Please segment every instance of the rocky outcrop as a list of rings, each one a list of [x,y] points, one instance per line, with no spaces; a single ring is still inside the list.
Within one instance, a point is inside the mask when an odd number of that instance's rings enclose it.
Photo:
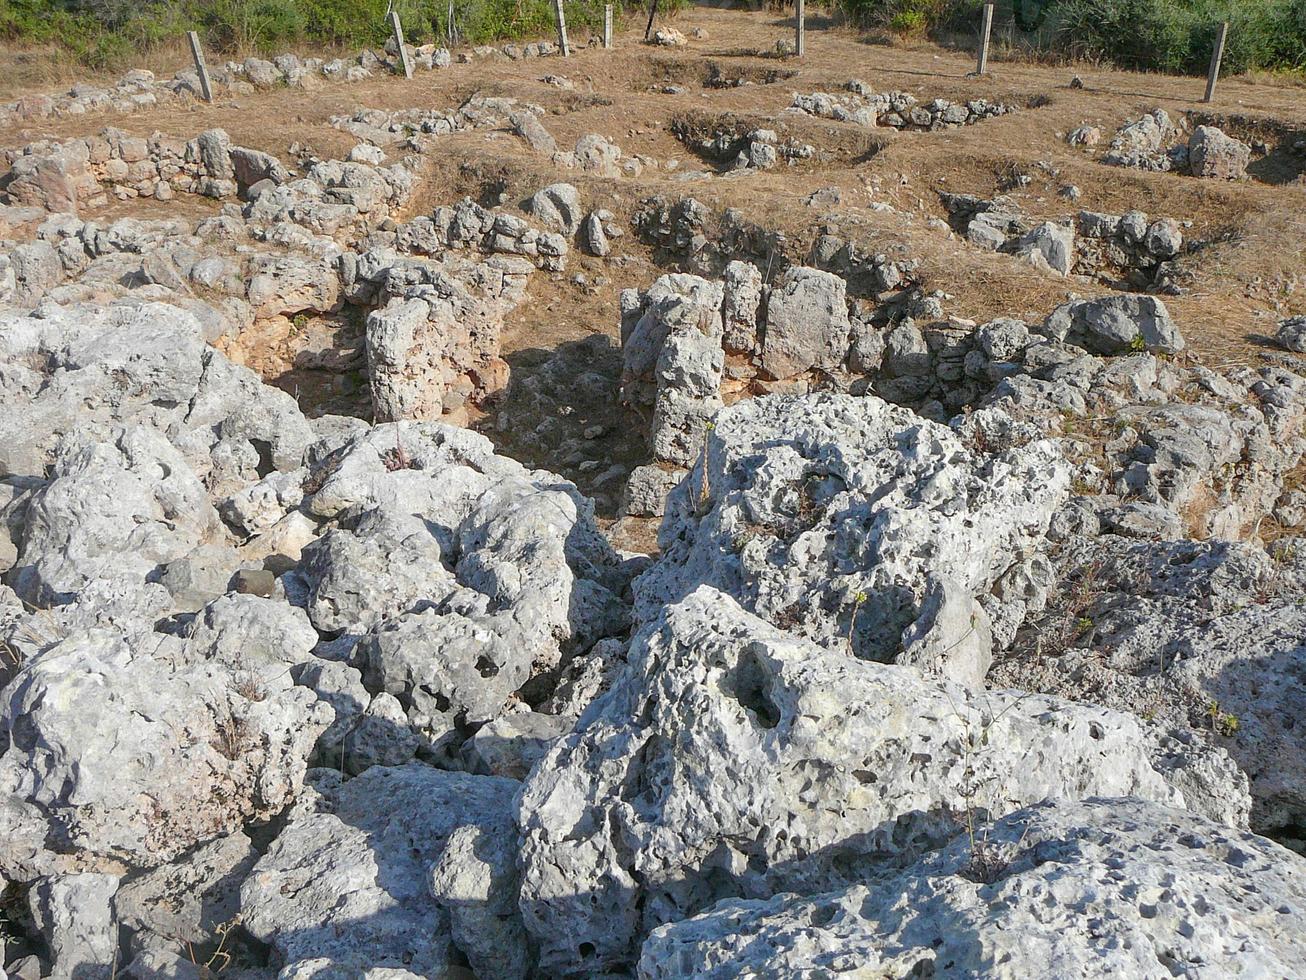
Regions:
[[[1053,340],[1066,341],[1098,355],[1117,355],[1134,351],[1145,351],[1174,354],[1184,349],[1184,341],[1165,304],[1157,298],[1133,295],[1123,295],[1094,300],[1074,301],[1057,308],[1044,323],[1042,332]]]
[[[1275,337],[1278,344],[1285,349],[1297,353],[1306,353],[1306,316],[1285,319],[1280,322]]]
[[[761,618],[827,646],[870,660],[889,661],[901,655],[915,659],[913,638],[924,642],[929,623],[918,622],[928,592],[941,588],[966,625],[947,654],[928,666],[968,683],[978,683],[988,663],[985,620],[1019,621],[1024,607],[990,591],[1008,570],[1034,557],[1048,522],[1066,493],[1067,469],[1050,443],[1038,443],[994,457],[970,457],[951,431],[873,397],[819,396],[801,399],[776,397],[746,400],[719,414],[700,461],[670,497],[659,539],[665,558],[639,580],[637,599],[643,617],[705,583],[724,590]]]
[[[1037,267],[1056,274],[1090,276],[1116,287],[1168,293],[1179,292],[1174,262],[1184,247],[1184,238],[1180,223],[1171,218],[1150,218],[1139,210],[1116,216],[1081,210],[1075,217],[1038,223],[1024,214],[1017,203],[1003,195],[987,201],[973,195],[944,193],[940,196],[949,213],[952,226],[971,243],[980,247],[1019,256]]]
[[[369,689],[395,697],[428,752],[456,752],[467,726],[478,726],[502,714],[526,684],[626,626],[627,615],[621,599],[628,575],[594,524],[591,505],[569,485],[496,456],[484,437],[438,425],[379,426],[338,450],[324,466],[321,487],[305,501],[306,508],[338,525],[307,547],[297,578],[314,625],[326,632],[348,631],[359,638],[355,658]]]
[[[1166,171],[1186,163],[1186,149],[1182,154],[1166,152],[1165,148],[1180,132],[1166,111],[1158,108],[1121,127],[1112,139],[1103,161],[1107,164],[1154,171]]]
[[[1108,164],[1152,171],[1174,171],[1188,173],[1195,177],[1233,180],[1246,178],[1252,149],[1248,144],[1229,136],[1217,127],[1197,124],[1186,141],[1182,141],[1189,122],[1181,119],[1177,125],[1164,110],[1158,108],[1125,125],[1117,132],[1102,160]]]
[[[825,93],[795,94],[790,111],[872,127],[880,126],[903,130],[935,130],[972,124],[1016,111],[1017,106],[980,99],[958,103],[939,98],[923,104],[908,92],[875,93],[863,82],[853,80],[845,86],[846,92],[838,94]]]
[[[513,780],[446,772],[416,763],[393,768],[376,767],[344,784],[331,770],[315,770],[313,786],[293,808],[287,825],[253,869],[241,890],[242,921],[252,934],[273,947],[288,969],[349,971],[361,974],[380,967],[425,976],[446,974],[464,956],[479,976],[525,977],[530,962],[524,934],[512,904],[517,885],[511,852],[493,847],[513,834],[511,803],[519,785]]]
[[[705,585],[662,611],[639,633],[627,656],[629,669],[534,769],[518,800],[522,842],[521,911],[540,948],[540,969],[556,976],[589,975],[630,963],[643,933],[732,897],[767,898],[787,890],[808,894],[843,887],[899,855],[940,845],[964,827],[966,812],[996,815],[1045,799],[1127,794],[1174,805],[1186,798],[1167,777],[1198,760],[1170,756],[1157,734],[1123,713],[1011,692],[973,693],[951,683],[925,679],[916,669],[866,663],[841,650],[822,649],[746,614],[726,595]],[[1226,757],[1205,760],[1222,774],[1215,793],[1186,800],[1225,819],[1246,818],[1246,794]]]
[[[1306,708],[1300,687],[1291,680],[1306,671],[1306,613],[1292,601],[1306,586],[1306,564],[1292,539],[1279,547],[1277,560],[1255,545],[1175,541],[1151,544],[1110,535],[1077,541],[1060,559],[1066,568],[1089,569],[1092,577],[1084,607],[1075,614],[1090,626],[1048,657],[1012,656],[994,668],[997,683],[1092,701],[1189,729],[1226,750],[1250,777],[1253,826],[1265,833],[1287,834],[1306,819],[1306,805],[1300,761],[1306,754],[1295,718]],[[1047,630],[1056,636],[1059,624]]]
[[[788,378],[812,369],[831,370],[840,367],[846,359],[851,326],[849,322],[844,280],[830,273],[794,266],[769,291],[765,316],[767,327],[762,348],[763,369],[774,378]]]
[[[1306,947],[1288,919],[1306,897],[1303,859],[1263,838],[1234,831],[1186,812],[1135,799],[1099,799],[1082,802],[1049,802],[1023,809],[881,879],[814,896],[726,902],[698,917],[657,929],[643,945],[638,974],[642,979],[693,977],[721,980],[764,972],[799,976],[825,970],[864,969],[895,976],[922,974],[973,976],[990,974],[996,962],[1013,975],[1053,974],[1078,977],[1161,976],[1186,968],[1235,973],[1252,961],[1278,976],[1306,970]],[[1094,921],[1091,935],[1081,930],[1087,914]]]
[[[210,645],[190,645],[163,634],[126,636],[106,628],[74,633],[28,658],[4,691],[0,719],[6,750],[0,758],[0,800],[13,819],[0,855],[0,874],[21,880],[61,870],[151,868],[175,859],[189,848],[255,819],[268,819],[293,800],[303,780],[309,749],[331,718],[330,709],[306,689],[295,687],[287,675],[254,670]]]

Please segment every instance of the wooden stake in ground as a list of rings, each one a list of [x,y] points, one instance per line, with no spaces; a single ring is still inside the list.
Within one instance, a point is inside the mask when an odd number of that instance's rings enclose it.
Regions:
[[[1218,31],[1209,67],[1207,84],[1203,102],[1210,103],[1213,99],[1221,67],[1222,58],[1225,48],[1229,26],[1228,22],[1222,22]]]
[[[796,16],[795,35],[795,55],[801,58],[805,52],[805,4],[804,0],[795,0],[795,12]]]
[[[994,4],[986,3],[983,7],[981,32],[976,75],[984,75],[987,69],[992,22],[994,11]]]
[[[649,16],[644,37],[645,41],[649,41],[657,10],[658,4],[658,0],[651,0]]]
[[[554,4],[557,23],[557,29],[560,49],[563,57],[569,57],[569,46],[563,4],[562,0],[554,0]]]
[[[392,7],[389,14],[393,35],[397,45],[401,66],[406,79],[412,79],[413,71],[405,46],[400,19],[397,11]]]
[[[197,33],[193,31],[188,31],[187,35],[200,85],[202,98],[207,102],[212,102],[212,93],[211,84],[202,48]]]
[[[606,4],[604,8],[603,45],[605,49],[612,49],[613,20],[613,8],[612,4]]]
[[[447,11],[447,43],[450,47],[454,46],[456,39],[456,32],[454,24],[454,5],[453,0],[449,0]]]

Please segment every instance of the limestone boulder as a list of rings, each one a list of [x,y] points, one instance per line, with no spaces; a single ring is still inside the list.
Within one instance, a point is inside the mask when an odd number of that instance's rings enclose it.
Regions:
[[[1210,126],[1197,126],[1188,142],[1190,170],[1194,176],[1227,180],[1241,179],[1247,176],[1247,166],[1250,160],[1251,147],[1241,141],[1231,137],[1218,128]]]
[[[1290,920],[1306,899],[1306,859],[1264,838],[1227,828],[1193,814],[1137,799],[1042,802],[977,828],[974,842],[964,834],[945,848],[879,880],[813,896],[783,895],[770,899],[725,902],[701,916],[657,929],[643,946],[638,975],[643,980],[696,977],[723,980],[761,975],[801,976],[858,969],[884,975],[985,976],[999,970],[1009,976],[1055,975],[1091,978],[1168,976],[1179,970],[1236,975],[1250,968],[1272,975],[1292,976],[1306,970],[1306,942]]]
[[[1066,496],[1069,470],[1052,443],[1038,442],[999,455],[971,454],[950,429],[873,397],[814,395],[758,398],[737,403],[718,414],[701,459],[669,497],[658,540],[664,557],[636,582],[637,615],[644,620],[704,583],[728,593],[758,617],[846,655],[887,662],[904,653],[905,644],[930,632],[923,621],[907,642],[903,633],[921,618],[927,593],[940,588],[954,595],[969,639],[954,650],[960,675],[972,674],[980,662],[964,651],[983,633],[980,603],[994,616],[1003,604],[992,588],[1008,568],[1038,553],[1051,516]],[[951,674],[946,655],[932,669]]]
[[[802,267],[790,267],[769,293],[766,309],[766,328],[762,353],[762,367],[773,378],[786,378],[801,374],[814,368],[828,372],[840,367],[847,356],[851,331],[846,298],[846,282],[838,276],[824,271]]]
[[[127,635],[97,628],[67,637],[27,660],[0,696],[0,733],[8,747],[0,759],[0,796],[24,816],[0,851],[0,874],[22,880],[53,866],[153,868],[214,837],[230,833],[252,819],[268,819],[290,802],[300,788],[313,742],[331,720],[331,710],[309,690],[292,686],[287,670],[275,675],[253,673],[220,660],[198,656],[178,639],[164,634]],[[33,834],[45,847],[33,856],[22,849]]]
[[[1176,806],[1186,803],[1171,774],[1212,755],[1228,774],[1222,795],[1187,801],[1234,822],[1246,819],[1246,789],[1223,753],[1183,748],[1176,759],[1159,734],[1125,713],[1013,691],[973,692],[906,667],[870,664],[783,633],[741,610],[726,594],[704,586],[665,610],[638,634],[627,656],[628,669],[533,769],[520,795],[522,910],[527,928],[540,945],[540,969],[553,975],[595,974],[631,963],[645,932],[731,897],[764,899],[788,890],[806,894],[847,886],[895,859],[938,846],[962,831],[968,811],[994,817],[1042,800],[1127,795]]]
[[[433,892],[431,875],[448,847],[468,847],[484,862],[492,854],[457,832],[478,831],[494,842],[512,838],[512,799],[519,785],[515,780],[442,771],[419,763],[396,767],[376,767],[342,784],[337,773],[315,769],[313,786],[291,812],[286,826],[256,865],[240,891],[243,924],[256,937],[272,946],[289,970],[306,961],[327,960],[305,975],[318,975],[321,968],[357,976],[380,968],[425,977],[449,975],[461,958],[450,920],[480,898],[482,910],[489,903],[508,920],[496,933],[473,936],[467,954],[499,941],[498,962],[521,964],[528,958],[524,935],[512,907],[517,881],[510,850],[499,850],[485,869],[479,897],[474,884],[441,879],[441,888]],[[505,973],[486,975],[521,976],[521,967]]]

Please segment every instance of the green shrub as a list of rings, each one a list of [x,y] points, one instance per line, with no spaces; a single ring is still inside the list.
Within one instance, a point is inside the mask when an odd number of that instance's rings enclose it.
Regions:
[[[1306,64],[1306,0],[1060,0],[1052,14],[1056,45],[1072,54],[1104,59],[1128,68],[1202,74],[1208,66],[1220,21],[1229,21],[1230,27],[1223,65],[1226,72],[1236,73],[1255,68],[1300,68]]]
[[[1227,20],[1230,25],[1223,70],[1233,74],[1254,68],[1306,69],[1306,0],[998,0],[997,23],[1036,50],[1113,63],[1125,68],[1201,74],[1206,71],[1219,22]],[[977,33],[982,0],[832,0],[833,5],[847,18],[864,27],[906,35],[924,33],[936,39],[970,44]]]
[[[905,35],[923,34],[928,26],[928,22],[925,14],[917,10],[904,10],[893,16],[889,25],[891,29],[900,34]]]
[[[0,37],[12,41],[58,44],[82,63],[99,68],[122,67],[134,56],[194,28],[202,32],[206,45],[219,52],[280,51],[291,45],[381,46],[391,34],[386,16],[387,0],[107,0],[0,0]],[[455,24],[462,39],[473,44],[553,34],[555,28],[552,0],[456,0]],[[448,0],[395,0],[408,39],[415,43],[444,39],[447,32]],[[570,32],[576,37],[601,30],[604,0],[566,0],[564,7]]]

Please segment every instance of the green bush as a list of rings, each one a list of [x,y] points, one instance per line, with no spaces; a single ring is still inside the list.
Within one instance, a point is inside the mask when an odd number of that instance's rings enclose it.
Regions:
[[[1306,0],[1061,0],[1052,13],[1056,45],[1073,54],[1105,59],[1124,67],[1175,72],[1200,73],[1206,71],[1220,22],[1228,21],[1230,25],[1223,70],[1233,74],[1254,68],[1302,68],[1306,63]]]
[[[1037,50],[1112,63],[1128,69],[1202,73],[1207,69],[1219,22],[1228,20],[1230,27],[1224,62],[1225,72],[1236,73],[1255,68],[1306,69],[1306,0],[998,0],[998,24],[1010,26],[1016,38]],[[866,27],[902,34],[925,33],[939,40],[971,40],[977,30],[982,0],[831,0],[834,5],[852,21]]]
[[[380,46],[391,35],[386,16],[387,0],[107,0],[0,0],[0,37],[12,41],[58,44],[81,62],[94,67],[119,67],[130,62],[133,56],[194,29],[201,31],[207,46],[224,53],[285,50],[290,45]],[[485,43],[511,38],[551,35],[555,28],[552,0],[455,0],[455,25],[463,41]],[[444,39],[447,32],[448,0],[395,0],[408,39],[415,43]],[[576,36],[601,30],[604,0],[566,0],[564,7],[570,32]]]

